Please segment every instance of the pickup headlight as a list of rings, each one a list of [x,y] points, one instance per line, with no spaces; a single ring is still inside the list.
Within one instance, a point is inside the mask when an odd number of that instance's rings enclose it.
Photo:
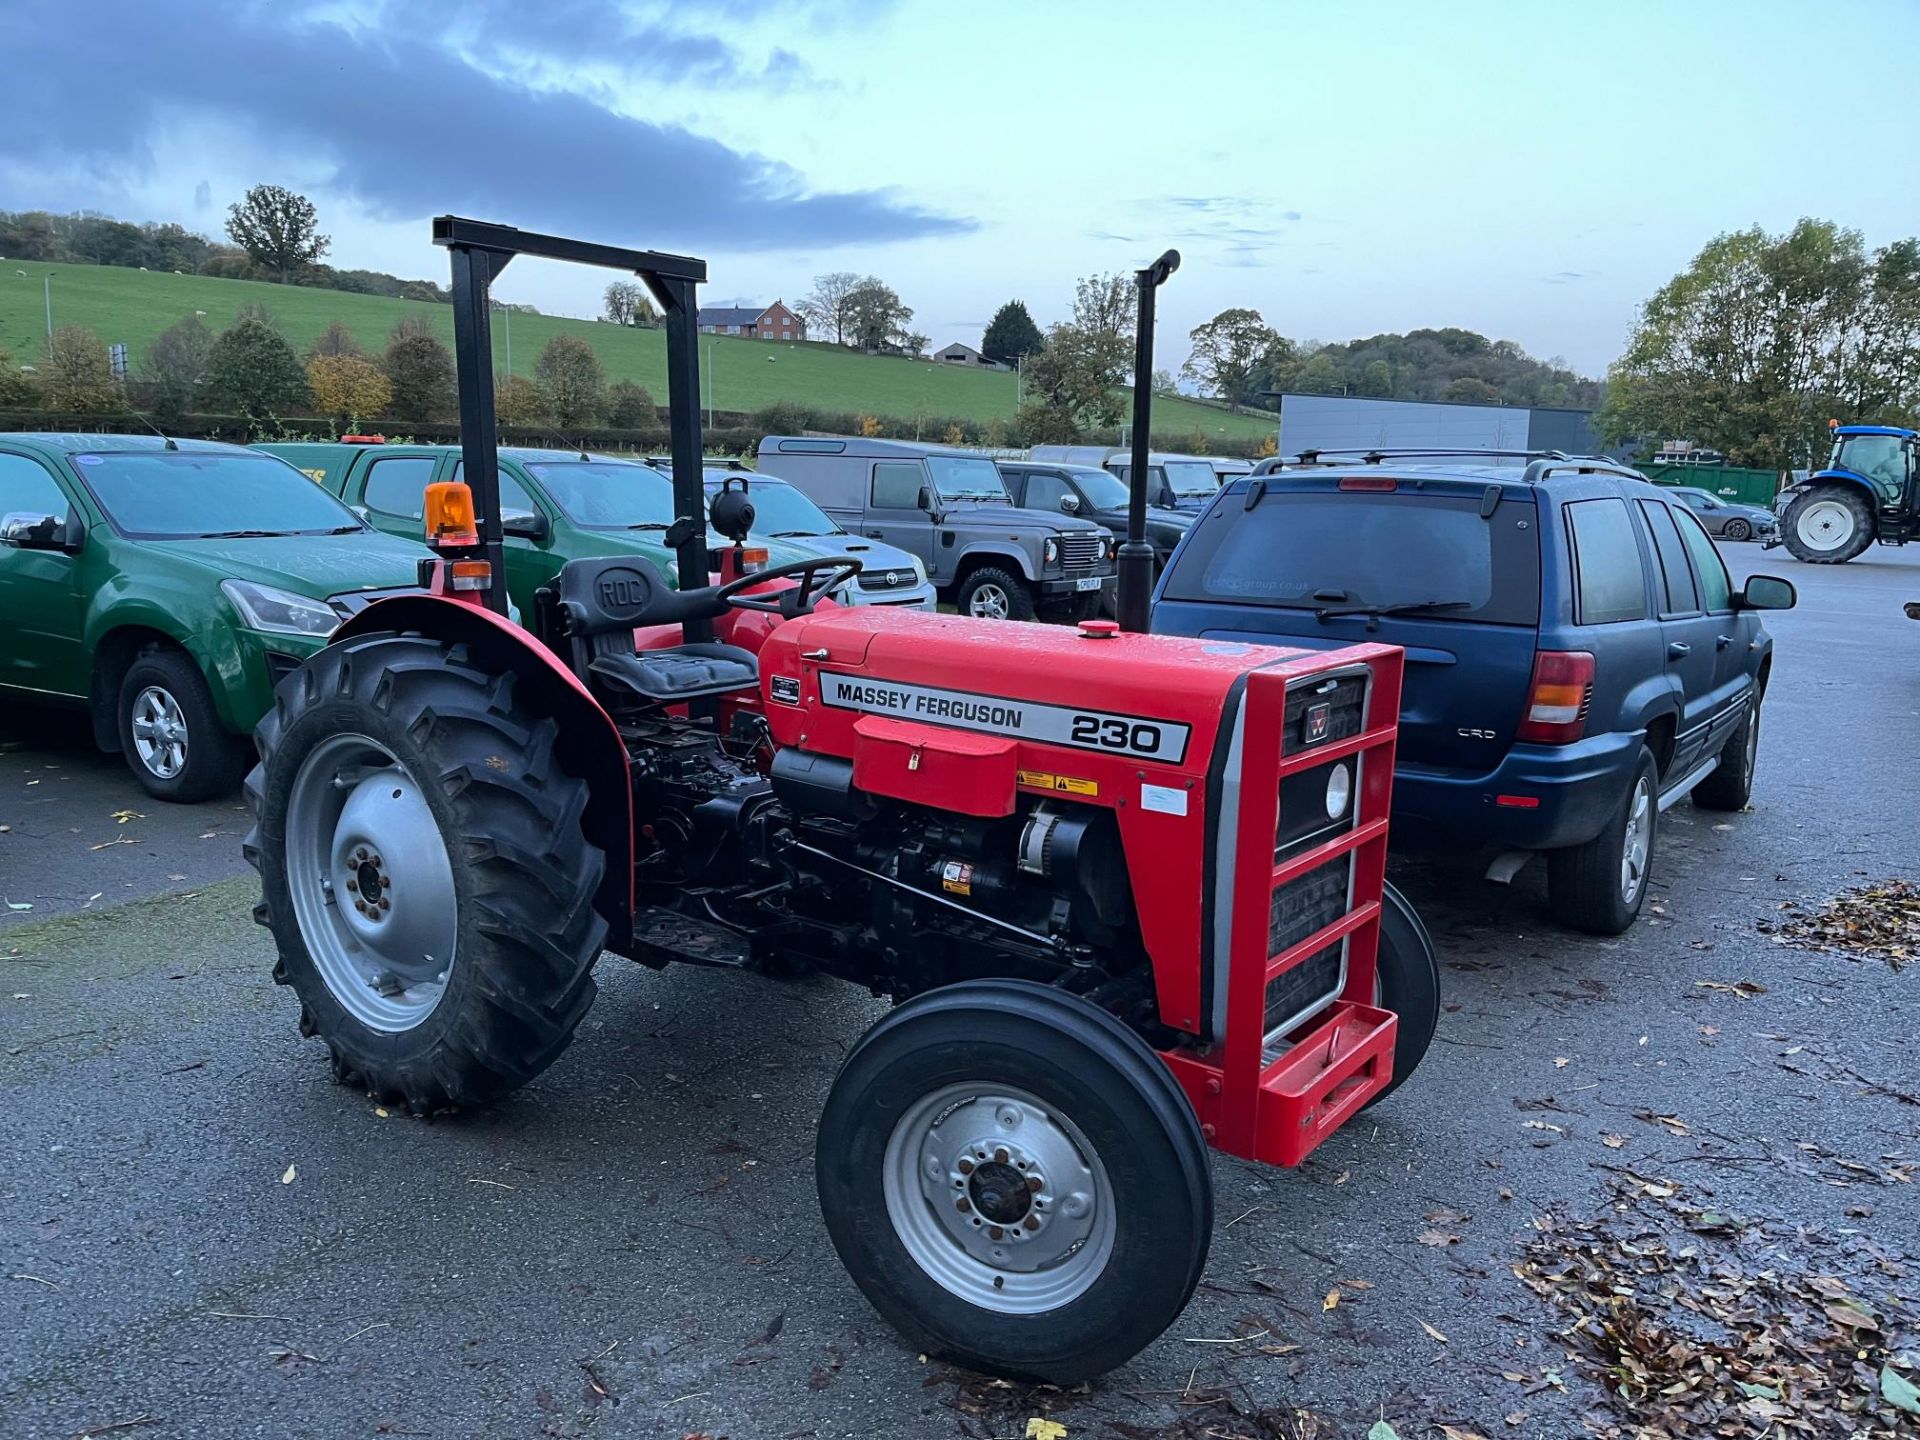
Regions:
[[[247,628],[266,632],[325,638],[340,624],[340,617],[327,603],[290,592],[237,579],[222,580],[220,588],[236,609]]]
[[[1048,566],[1056,565],[1059,560],[1059,544],[1056,538],[1048,538],[1044,541],[1043,552],[1044,563]]]

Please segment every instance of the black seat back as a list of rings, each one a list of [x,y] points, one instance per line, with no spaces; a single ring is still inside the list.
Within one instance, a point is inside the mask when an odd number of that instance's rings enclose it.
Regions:
[[[567,655],[577,676],[589,682],[593,660],[605,656],[631,656],[635,653],[632,632],[636,627],[682,623],[690,619],[714,619],[726,611],[725,603],[715,601],[713,587],[683,593],[672,589],[657,564],[639,555],[579,558],[564,564],[553,587],[543,587],[537,599],[538,623],[549,646]]]

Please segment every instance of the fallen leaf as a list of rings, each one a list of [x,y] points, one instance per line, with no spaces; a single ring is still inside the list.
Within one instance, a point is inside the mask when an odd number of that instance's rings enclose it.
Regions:
[[[1451,1208],[1442,1206],[1424,1213],[1423,1219],[1437,1225],[1455,1225],[1467,1223],[1472,1218],[1468,1215]]]
[[[1569,1057],[1556,1057],[1553,1062],[1554,1068],[1559,1069],[1565,1069],[1570,1063]],[[1443,1429],[1449,1428],[1442,1426]]]
[[[1449,1343],[1447,1336],[1425,1320],[1417,1320],[1420,1326],[1426,1334],[1439,1343]]]
[[[379,1118],[390,1118],[390,1113],[385,1107],[376,1106],[373,1113]]]
[[[135,819],[145,818],[144,814],[130,809],[122,809],[112,813],[111,817],[117,823],[123,825]]]
[[[1566,1130],[1562,1127],[1551,1123],[1537,1120],[1528,1120],[1522,1123],[1524,1128],[1546,1131],[1561,1135],[1567,1134]]]
[[[1402,1440],[1392,1425],[1383,1419],[1374,1423],[1367,1432],[1366,1440]]]
[[[1323,1300],[1322,1308],[1324,1312],[1331,1311],[1337,1307],[1341,1298],[1341,1291],[1336,1288],[1327,1293]]]
[[[1767,987],[1757,982],[1745,980],[1729,984],[1722,981],[1695,981],[1696,987],[1720,992],[1731,993],[1743,999],[1767,993]]]
[[[1069,1432],[1064,1424],[1041,1417],[1029,1417],[1024,1433],[1024,1440],[1065,1440]]]
[[[1617,1150],[1624,1147],[1628,1139],[1624,1136],[1612,1133],[1603,1133],[1601,1137],[1603,1144],[1608,1148]]]
[[[1442,1248],[1458,1243],[1461,1237],[1457,1235],[1433,1229],[1428,1229],[1419,1233],[1416,1238],[1418,1243],[1437,1248]]]
[[[1880,1393],[1887,1402],[1911,1414],[1920,1415],[1920,1387],[1894,1371],[1890,1365],[1883,1365],[1880,1374]]]
[[[1343,1185],[1349,1181],[1350,1177],[1350,1171],[1344,1170],[1331,1182],[1335,1186]]]
[[[291,1185],[295,1180],[297,1173],[297,1169],[294,1164],[290,1164],[280,1178],[281,1185]]]
[[[1445,1424],[1439,1424],[1438,1428],[1444,1440],[1485,1440],[1485,1437],[1476,1432]]]
[[[30,911],[35,907],[30,903],[7,901],[7,907],[10,911],[17,912]]]

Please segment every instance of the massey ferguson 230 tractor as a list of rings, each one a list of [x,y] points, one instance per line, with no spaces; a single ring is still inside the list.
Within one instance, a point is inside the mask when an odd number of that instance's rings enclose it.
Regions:
[[[695,344],[696,259],[594,246],[446,216],[434,238],[451,249],[466,481],[429,488],[427,593],[377,601],[280,685],[247,789],[278,978],[299,996],[302,1032],[326,1041],[338,1079],[421,1113],[482,1103],[537,1076],[564,1048],[594,998],[593,966],[606,949],[639,961],[844,976],[900,1003],[854,1047],[831,1089],[817,1135],[818,1198],[831,1243],[874,1306],[920,1347],[986,1370],[1074,1382],[1127,1361],[1187,1304],[1207,1255],[1212,1221],[1208,1150],[1289,1166],[1405,1077],[1427,1048],[1438,1010],[1435,959],[1417,918],[1382,881],[1402,653],[1375,644],[1317,652],[1134,634],[831,605],[820,592],[859,570],[857,558],[824,558],[753,572],[738,542],[708,583]],[[584,262],[638,274],[666,312],[679,587],[633,556],[570,562],[521,629],[504,616],[487,301],[490,279],[517,253]],[[751,523],[750,480],[715,497],[710,523],[737,542]]]

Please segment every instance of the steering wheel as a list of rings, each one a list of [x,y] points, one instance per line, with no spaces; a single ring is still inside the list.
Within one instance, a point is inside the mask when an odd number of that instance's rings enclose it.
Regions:
[[[795,562],[745,575],[718,588],[712,597],[715,601],[735,608],[777,614],[788,620],[810,612],[813,598],[858,575],[864,567],[862,560],[849,556],[817,558]],[[749,597],[742,592],[771,580],[798,577],[800,586],[769,597]],[[823,571],[829,578],[815,580]]]

